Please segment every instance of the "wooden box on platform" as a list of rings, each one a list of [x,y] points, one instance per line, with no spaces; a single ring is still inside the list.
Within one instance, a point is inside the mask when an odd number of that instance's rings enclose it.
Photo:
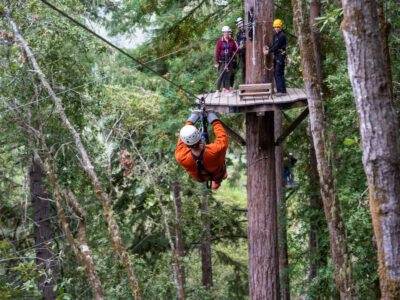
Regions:
[[[254,98],[259,98],[263,99],[267,97],[272,100],[272,85],[271,83],[267,83],[265,84],[244,84],[239,86],[239,92],[240,100],[244,101],[249,100],[254,100]]]

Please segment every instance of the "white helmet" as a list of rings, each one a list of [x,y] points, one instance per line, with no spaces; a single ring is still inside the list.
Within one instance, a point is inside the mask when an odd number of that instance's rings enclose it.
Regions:
[[[185,125],[180,131],[180,136],[182,140],[186,145],[191,146],[195,144],[200,141],[201,138],[200,133],[196,127],[192,125]]]
[[[243,23],[243,19],[240,17],[238,18],[237,18],[235,22],[236,24],[237,25]]]
[[[231,30],[229,26],[223,26],[222,29],[223,34],[225,32],[230,32]]]

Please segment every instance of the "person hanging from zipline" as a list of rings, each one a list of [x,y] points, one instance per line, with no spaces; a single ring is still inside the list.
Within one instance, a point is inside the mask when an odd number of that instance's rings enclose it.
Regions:
[[[273,38],[273,45],[269,48],[268,46],[264,46],[263,53],[264,51],[264,55],[268,55],[270,53],[274,53],[274,76],[276,84],[277,92],[274,96],[285,96],[287,93],[284,74],[285,67],[286,53],[287,41],[285,32],[282,28],[282,22],[279,18],[273,21],[273,27],[275,31]]]
[[[228,26],[223,26],[222,31],[223,36],[218,41],[216,47],[215,62],[215,66],[218,70],[217,90],[216,91],[215,96],[219,97],[219,92],[222,84],[223,86],[222,93],[234,93],[233,87],[230,86],[230,76],[233,71],[233,67],[232,63],[230,63],[237,50],[237,46],[235,41],[230,38],[230,34],[231,30]]]
[[[203,182],[212,181],[212,188],[217,189],[220,187],[222,180],[226,179],[228,175],[226,171],[225,157],[228,146],[228,137],[223,127],[216,114],[212,112],[207,112],[207,120],[209,124],[212,124],[216,138],[214,142],[206,145],[206,140],[202,137],[200,132],[194,125],[200,117],[201,112],[193,112],[187,121],[185,126],[180,131],[180,135],[177,146],[175,150],[175,157],[177,161],[196,181]]]
[[[241,69],[242,70],[241,77],[241,84],[245,84],[246,63],[245,55],[246,53],[245,45],[246,41],[246,32],[245,32],[243,19],[240,16],[235,22],[237,26],[238,30],[236,37],[236,41],[238,45],[239,48],[238,53],[238,61],[239,59],[238,65]]]

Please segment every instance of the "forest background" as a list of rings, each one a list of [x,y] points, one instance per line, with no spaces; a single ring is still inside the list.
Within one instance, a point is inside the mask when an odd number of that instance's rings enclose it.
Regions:
[[[22,299],[43,297],[47,299],[92,299],[102,294],[107,299],[132,299],[139,286],[143,299],[171,299],[179,297],[176,281],[177,252],[187,299],[244,299],[248,298],[246,191],[246,149],[231,139],[227,159],[229,178],[217,192],[210,193],[204,186],[191,180],[175,161],[174,152],[179,130],[194,107],[194,99],[74,25],[38,0],[22,1],[5,1],[0,7],[0,237],[0,299]],[[214,64],[215,45],[224,24],[234,28],[236,17],[243,17],[243,1],[171,1],[53,0],[52,4],[97,30],[104,28],[108,36],[123,36],[135,46],[126,50],[167,78],[197,94],[214,90],[216,75]],[[314,27],[319,29],[321,36],[325,120],[330,130],[328,139],[333,151],[335,179],[347,235],[357,293],[360,299],[379,299],[380,295],[376,249],[368,199],[368,186],[362,163],[362,148],[355,102],[348,74],[346,50],[340,26],[343,16],[340,1],[321,1],[321,17]],[[295,169],[296,189],[285,189],[287,215],[278,222],[287,226],[290,292],[293,299],[339,298],[334,279],[334,269],[329,249],[329,236],[321,201],[313,201],[319,194],[319,186],[310,178],[312,139],[304,121],[285,141],[285,153],[293,153],[297,160]],[[292,88],[304,86],[290,0],[275,1],[275,16],[283,20],[289,43],[288,48],[287,85]],[[397,109],[400,102],[400,9],[397,0],[383,3],[383,13],[390,28],[388,37],[394,100]],[[22,45],[12,27],[11,16],[64,109],[65,114],[80,137],[92,167],[88,164],[78,143],[31,64],[32,59]],[[244,116],[240,114],[222,114],[221,119],[244,137]],[[290,124],[300,111],[285,111],[284,126]],[[139,45],[135,44],[135,34],[139,28],[148,39]],[[93,282],[101,286],[96,292]]]

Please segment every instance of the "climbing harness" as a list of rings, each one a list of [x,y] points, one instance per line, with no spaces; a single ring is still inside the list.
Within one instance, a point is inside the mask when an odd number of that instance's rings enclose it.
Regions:
[[[203,176],[203,172],[204,172],[210,177],[210,181],[206,181],[206,185],[208,189],[211,189],[212,183],[214,179],[214,173],[208,171],[204,166],[202,162],[203,157],[205,150],[207,144],[209,144],[208,128],[208,123],[206,114],[205,99],[206,98],[202,97],[198,106],[198,108],[197,112],[200,112],[200,133],[201,141],[203,146],[199,157],[195,156],[191,150],[191,154],[192,156],[195,161],[198,168],[198,177],[199,177],[201,181],[205,181]]]

